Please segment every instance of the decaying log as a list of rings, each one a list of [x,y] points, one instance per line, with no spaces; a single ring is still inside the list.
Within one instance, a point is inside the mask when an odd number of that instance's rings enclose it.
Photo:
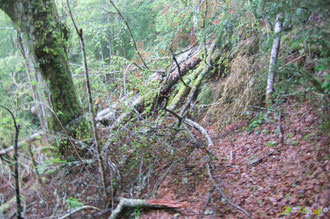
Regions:
[[[189,87],[183,86],[181,88],[177,95],[174,97],[170,104],[169,109],[171,110],[175,109],[180,102],[181,102],[182,98],[186,96],[186,95],[190,90],[187,103],[189,103],[185,108],[187,108],[190,103],[192,98],[196,95],[197,91],[201,84],[206,74],[212,70],[213,66],[212,64],[217,61],[220,57],[221,53],[219,51],[214,54],[212,52],[207,58],[207,59],[206,63],[201,64],[192,74],[192,79],[190,85],[189,83]]]
[[[157,199],[151,200],[133,199],[129,199],[121,197],[119,199],[120,201],[116,208],[112,213],[108,219],[116,219],[123,209],[127,207],[128,208],[137,208],[135,207],[144,208],[168,208],[172,209],[179,208],[185,208],[188,206],[187,203],[182,202],[165,200]]]
[[[160,91],[158,99],[156,105],[160,105],[173,87],[173,86],[177,84],[180,79],[180,76],[177,70],[171,72],[169,76],[169,78],[171,80],[165,81],[164,81]],[[181,75],[182,77],[186,75],[189,71],[193,69],[202,61],[198,56],[200,52],[199,50],[196,50],[190,58],[181,66]]]
[[[191,80],[192,80],[189,84],[190,86],[182,86],[178,92],[171,101],[169,108],[171,110],[175,109],[182,99],[183,97],[187,95],[191,87],[191,85],[202,71],[204,66],[202,65],[201,65],[196,69],[195,69],[191,76]]]
[[[169,94],[173,87],[175,85],[180,81],[182,81],[182,77],[192,70],[197,66],[199,67],[193,71],[191,76],[191,80],[188,86],[183,86],[179,92],[174,98],[171,102],[169,109],[170,110],[174,109],[184,96],[190,91],[189,99],[192,99],[196,94],[199,87],[206,74],[212,70],[213,64],[218,60],[220,56],[220,52],[215,52],[216,42],[206,46],[209,55],[206,58],[204,62],[200,64],[202,60],[198,57],[201,50],[197,47],[194,47],[179,56],[177,60],[177,64],[170,72],[166,80],[161,83],[158,89],[154,90],[150,90],[147,94],[136,97],[132,100],[126,101],[126,106],[129,108],[117,118],[112,124],[111,129],[115,128],[119,124],[129,117],[130,117],[134,109],[141,107],[145,102],[153,103],[154,107],[160,105],[164,100],[168,98]],[[110,125],[110,120],[114,119],[114,112],[110,108],[100,111],[96,117],[96,121],[100,122],[105,125]],[[184,108],[183,113],[189,106],[191,101],[188,101]],[[179,71],[178,66],[181,66]]]

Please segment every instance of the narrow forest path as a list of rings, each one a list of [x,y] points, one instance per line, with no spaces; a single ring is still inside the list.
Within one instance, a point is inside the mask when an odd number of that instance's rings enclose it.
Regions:
[[[253,218],[280,218],[284,216],[283,212],[287,211],[287,218],[305,218],[307,214],[318,215],[328,215],[330,190],[329,189],[329,173],[330,167],[329,156],[329,139],[319,130],[319,119],[318,114],[320,110],[312,103],[308,101],[302,102],[295,100],[288,100],[281,107],[281,121],[269,115],[268,122],[264,122],[250,131],[243,128],[249,126],[249,122],[239,122],[227,126],[222,132],[218,132],[206,122],[200,124],[206,128],[214,142],[214,146],[208,149],[218,158],[219,162],[213,162],[214,167],[213,174],[218,178],[225,193],[233,202],[244,208],[253,215]],[[218,194],[212,190],[212,185],[207,176],[201,156],[196,150],[186,162],[176,166],[162,183],[157,198],[162,199],[185,201],[189,203],[189,207],[184,210],[170,213],[163,210],[152,211],[141,214],[144,219],[159,218],[201,218],[200,211],[204,210],[203,218],[247,218],[244,214],[226,204]],[[291,208],[301,206],[301,212],[289,212]]]

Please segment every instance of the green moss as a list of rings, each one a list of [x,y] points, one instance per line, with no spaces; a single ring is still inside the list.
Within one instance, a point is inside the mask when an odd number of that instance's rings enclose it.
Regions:
[[[33,33],[31,33],[34,39],[33,51],[38,59],[43,78],[49,82],[50,99],[52,103],[53,109],[60,121],[65,126],[83,113],[82,108],[72,81],[66,50],[68,35],[68,31],[64,24],[60,23],[57,19],[57,14],[55,6],[52,2],[49,1],[45,3],[39,0],[40,1],[33,1],[29,3],[32,9],[32,18]],[[60,131],[61,127],[54,115],[50,122],[50,128],[55,131]],[[31,13],[27,8],[26,13]]]
[[[66,129],[71,138],[79,139],[89,139],[91,134],[88,122],[83,116],[83,110],[74,86],[71,74],[66,50],[68,43],[68,30],[65,25],[59,21],[54,1],[34,0],[35,1],[26,0],[22,0],[14,8],[13,1],[8,1],[8,7],[3,6],[2,8],[9,16],[15,24],[18,30],[22,32],[27,40],[27,45],[29,45],[29,50],[34,53],[39,65],[40,71],[49,88],[49,95],[52,108],[54,112],[49,120],[49,128],[53,131],[58,131],[63,132],[63,125]],[[68,142],[62,139],[59,143],[64,151],[68,149]]]

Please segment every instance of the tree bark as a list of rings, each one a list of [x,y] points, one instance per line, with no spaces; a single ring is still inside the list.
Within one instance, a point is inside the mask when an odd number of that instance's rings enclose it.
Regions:
[[[47,121],[50,114],[49,110],[48,110],[44,104],[48,104],[48,102],[45,96],[45,84],[40,80],[41,78],[41,74],[38,68],[35,68],[35,62],[34,57],[30,52],[27,45],[26,46],[26,41],[23,41],[21,32],[20,34],[19,32],[18,38],[18,42],[20,50],[25,62],[26,71],[28,80],[32,89],[33,98],[35,102],[32,107],[31,110],[32,112],[33,107],[36,107],[36,112],[35,112],[39,119],[41,128],[43,131],[47,131],[49,129],[48,126],[48,121]],[[32,83],[37,81],[38,85],[34,83]],[[32,76],[32,74],[34,76],[34,80]]]
[[[53,109],[63,126],[67,125],[80,116],[83,112],[81,104],[79,100],[74,86],[70,69],[66,50],[68,37],[68,29],[58,20],[56,6],[52,0],[36,0],[32,1],[26,0],[0,0],[0,8],[10,17],[16,28],[24,34],[26,40],[32,55],[34,56],[37,62],[36,68],[39,68],[43,78],[46,82],[49,88],[51,105]],[[49,128],[54,131],[60,131],[61,127],[53,115],[49,121]]]
[[[275,75],[275,67],[278,54],[280,47],[280,42],[281,38],[280,33],[282,29],[282,24],[283,14],[281,13],[280,12],[277,16],[276,20],[275,31],[274,30],[275,37],[272,48],[270,61],[269,68],[268,78],[267,82],[266,95],[266,104],[267,106],[271,105],[272,99],[273,87]]]

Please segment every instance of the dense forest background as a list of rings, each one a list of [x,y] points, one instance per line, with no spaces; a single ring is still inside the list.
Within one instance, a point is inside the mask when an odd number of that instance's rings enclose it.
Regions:
[[[55,218],[274,218],[284,217],[297,218],[314,215],[327,217],[329,204],[329,95],[330,89],[329,60],[329,2],[322,0],[245,0],[92,0],[52,1],[0,0],[0,143],[0,217]]]

